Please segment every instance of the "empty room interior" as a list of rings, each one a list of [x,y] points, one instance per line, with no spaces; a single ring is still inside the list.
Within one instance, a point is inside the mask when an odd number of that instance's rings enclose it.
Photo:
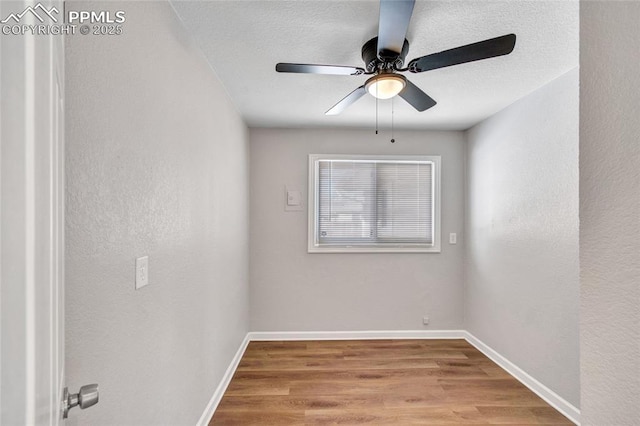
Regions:
[[[640,3],[631,1],[443,1],[371,0],[351,1],[69,1],[1,3],[1,210],[1,425],[253,425],[376,424],[421,425],[524,424],[616,426],[640,425],[640,76]],[[67,33],[31,33],[25,22],[38,18]]]

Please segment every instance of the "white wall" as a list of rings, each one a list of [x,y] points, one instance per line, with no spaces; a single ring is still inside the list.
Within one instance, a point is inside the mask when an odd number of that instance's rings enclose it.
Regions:
[[[581,336],[582,424],[587,426],[640,425],[640,120],[640,79],[638,75],[638,60],[640,53],[640,3],[633,2],[581,1],[580,100],[580,196]]]
[[[468,133],[467,220],[465,315],[466,329],[576,407],[580,405],[578,313],[579,283],[578,225],[578,70],[574,69],[471,129]]]
[[[459,329],[463,321],[463,301],[462,244],[450,245],[443,236],[442,253],[307,254],[307,205],[308,153],[365,154],[417,154],[442,156],[442,236],[455,231],[462,237],[463,225],[464,135],[460,132],[396,132],[396,144],[390,144],[388,133],[376,136],[372,130],[307,130],[251,129],[251,251],[250,266],[251,288],[251,329],[257,331],[378,330]],[[284,212],[284,185],[294,186],[303,191],[304,211]],[[422,318],[426,314],[432,319],[429,327],[422,326]]]
[[[67,317],[67,381],[71,391],[93,381],[100,384],[100,403],[86,411],[72,410],[69,425],[195,425],[248,329],[248,132],[220,84],[197,49],[192,46],[168,2],[92,3],[91,10],[126,10],[123,36],[67,36],[67,165]],[[149,255],[150,286],[134,291],[134,258]],[[83,9],[83,4],[67,3],[67,8]]]

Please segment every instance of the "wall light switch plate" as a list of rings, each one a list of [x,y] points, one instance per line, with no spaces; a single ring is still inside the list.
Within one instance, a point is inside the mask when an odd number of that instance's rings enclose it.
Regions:
[[[457,234],[455,233],[450,233],[449,236],[449,243],[452,244],[457,244]]]
[[[149,284],[149,279],[148,274],[149,276],[148,263],[148,256],[144,256],[136,259],[136,267],[135,286],[135,290],[139,289]]]
[[[302,211],[303,207],[302,192],[297,188],[293,187],[285,186],[285,211]]]
[[[301,202],[301,193],[298,191],[287,191],[287,205],[290,206],[300,206]]]

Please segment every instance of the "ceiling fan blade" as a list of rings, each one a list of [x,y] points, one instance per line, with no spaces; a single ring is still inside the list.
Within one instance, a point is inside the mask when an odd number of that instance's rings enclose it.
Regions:
[[[437,102],[419,88],[409,81],[407,79],[405,88],[398,95],[403,98],[407,102],[411,105],[417,110],[421,112],[426,110],[436,105]]]
[[[328,65],[306,64],[278,63],[276,66],[276,72],[293,73],[329,74],[334,75],[360,75],[366,71],[362,68],[358,67],[344,66]]]
[[[415,0],[381,0],[380,7],[377,52],[379,56],[396,56],[401,53],[414,7]]]
[[[359,87],[353,91],[336,104],[325,113],[327,115],[337,115],[344,111],[348,107],[363,96],[366,92],[365,85]]]
[[[464,63],[486,59],[509,54],[513,51],[516,40],[516,34],[509,34],[503,36],[451,49],[417,58],[409,62],[408,67],[411,72],[417,73]]]

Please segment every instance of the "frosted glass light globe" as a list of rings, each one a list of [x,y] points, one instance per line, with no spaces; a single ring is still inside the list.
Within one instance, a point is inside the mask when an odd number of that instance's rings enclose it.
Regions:
[[[379,99],[389,99],[399,94],[403,90],[406,85],[406,80],[404,76],[396,74],[379,74],[369,79],[365,84],[367,91],[373,96]]]

